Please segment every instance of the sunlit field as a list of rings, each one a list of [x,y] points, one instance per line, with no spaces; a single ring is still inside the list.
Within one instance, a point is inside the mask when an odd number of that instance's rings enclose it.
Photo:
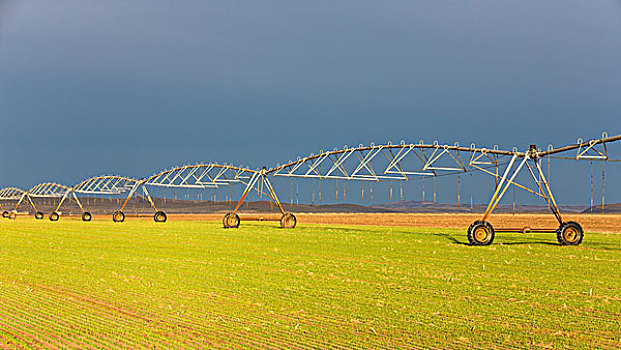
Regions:
[[[311,349],[320,348],[487,348],[534,347],[621,348],[621,235],[588,232],[580,247],[559,247],[553,234],[499,234],[490,247],[468,247],[464,230],[428,228],[308,225],[302,223],[294,230],[279,229],[276,222],[242,222],[240,229],[221,229],[221,223],[188,221],[157,224],[147,220],[129,219],[124,224],[107,221],[83,222],[64,218],[59,223],[22,218],[0,221],[0,348],[67,348],[84,349],[177,348],[182,349],[227,348]]]

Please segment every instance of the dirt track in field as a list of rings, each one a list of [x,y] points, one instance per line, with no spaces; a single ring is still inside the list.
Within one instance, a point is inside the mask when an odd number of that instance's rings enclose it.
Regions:
[[[296,213],[298,224],[366,225],[432,227],[445,228],[467,228],[473,221],[481,219],[482,214],[447,213],[443,214],[397,213]],[[495,228],[522,228],[526,226],[533,228],[555,228],[559,225],[552,214],[493,214],[489,220]],[[597,232],[621,233],[621,214],[568,214],[563,217],[563,221],[578,221],[586,231]],[[221,221],[224,214],[169,214],[168,219],[172,221],[178,220],[187,221],[201,220],[208,221]],[[281,215],[277,213],[269,213],[261,214],[251,213],[245,214],[241,211],[240,216],[241,221],[257,221],[261,219],[265,221],[278,221]],[[111,219],[107,216],[97,216],[101,219]],[[141,216],[141,218],[149,219],[153,216]],[[129,216],[127,220],[136,219]]]
[[[467,228],[473,221],[481,219],[482,214],[453,214],[328,214],[298,214],[299,222],[318,223],[325,224],[329,223],[392,226],[407,226],[453,228]],[[514,228],[521,228],[527,226],[533,228],[558,228],[558,223],[552,214],[495,214],[489,220],[495,227]],[[575,214],[562,217],[566,221],[577,221],[588,231],[621,233],[621,215],[585,215]]]

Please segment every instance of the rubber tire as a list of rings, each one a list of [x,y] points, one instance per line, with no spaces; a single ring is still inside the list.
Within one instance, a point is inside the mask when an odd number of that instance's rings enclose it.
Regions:
[[[59,220],[59,216],[60,217],[58,213],[56,212],[51,212],[49,216],[49,220],[54,222]]]
[[[85,211],[84,213],[83,211],[82,217],[82,221],[86,222],[90,222],[92,218],[92,216],[90,212]]]
[[[121,211],[115,211],[113,214],[113,221],[116,222],[124,222],[125,218],[125,216],[123,212]]]
[[[584,232],[581,226],[576,222],[572,221],[568,221],[561,224],[557,231],[557,239],[560,245],[565,245],[578,246],[582,241],[584,237]],[[570,229],[576,230],[577,236],[574,240],[568,240],[565,236],[565,232]]]
[[[280,220],[281,228],[293,229],[296,226],[297,220],[294,214],[290,213],[284,213]]]
[[[162,223],[167,221],[167,216],[163,211],[159,211],[154,214],[154,221],[157,222],[162,222]]]
[[[9,212],[8,218],[12,220],[16,219],[17,215],[17,213],[13,211]]]
[[[36,218],[34,219],[40,220],[44,218],[44,214],[41,212],[36,212],[34,217]]]
[[[5,210],[5,211],[2,212],[2,217],[4,218],[8,218],[9,216],[9,212]]]
[[[495,232],[492,225],[489,222],[478,220],[472,224],[468,227],[467,236],[469,241],[472,246],[485,246],[490,245],[493,241],[495,237]],[[482,241],[477,238],[474,231],[481,228],[487,229],[488,233],[486,239]]]
[[[240,219],[238,215],[232,213],[228,213],[224,216],[223,220],[223,224],[224,228],[238,228],[240,224]],[[234,215],[234,217],[231,216]]]

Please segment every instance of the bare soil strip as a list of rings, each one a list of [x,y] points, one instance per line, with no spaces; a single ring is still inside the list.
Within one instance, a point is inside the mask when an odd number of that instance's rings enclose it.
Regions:
[[[431,214],[409,213],[295,213],[298,224],[357,225],[397,226],[448,228],[461,228],[466,229],[473,221],[481,219],[482,214],[478,213],[469,214],[457,213],[435,213]],[[558,228],[558,223],[552,214],[493,214],[489,220],[495,228]],[[621,233],[621,214],[568,214],[563,216],[564,221],[576,221],[583,227],[586,232]],[[182,221],[221,221],[224,214],[170,214],[167,220]],[[281,213],[246,213],[240,212],[239,215],[242,222],[247,221],[280,221]],[[135,216],[127,215],[128,220],[143,219],[152,220],[152,216]],[[94,219],[105,220],[111,220],[110,216],[98,215]]]

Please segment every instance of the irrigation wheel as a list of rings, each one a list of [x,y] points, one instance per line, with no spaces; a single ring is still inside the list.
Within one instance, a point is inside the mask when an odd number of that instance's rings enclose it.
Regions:
[[[223,224],[224,228],[238,228],[240,223],[240,220],[238,215],[231,212],[226,214],[223,219]]]
[[[495,236],[495,232],[492,226],[489,222],[479,220],[472,223],[468,229],[467,236],[469,241],[471,245],[476,246],[483,246],[490,245],[493,241]]]
[[[10,219],[16,219],[17,215],[18,214],[14,211],[10,211],[12,212],[9,212],[8,217]]]
[[[44,215],[42,212],[37,211],[35,214],[35,219],[39,220],[43,219]]]
[[[281,217],[280,222],[282,228],[295,228],[297,221],[297,220],[294,214],[290,213],[286,213]]]
[[[154,214],[154,221],[157,222],[166,222],[167,218],[167,216],[163,211],[159,211]]]
[[[52,212],[51,214],[50,212],[49,219],[51,221],[58,221],[59,219],[59,214],[56,212]]]
[[[2,217],[4,218],[8,218],[9,216],[9,212],[5,210],[5,211],[2,212]]]
[[[88,222],[91,221],[92,217],[91,213],[90,213],[86,211],[84,213],[83,211],[82,217],[82,221]]]
[[[562,245],[571,245],[575,246],[579,245],[582,241],[584,236],[584,232],[582,228],[578,223],[573,221],[571,221],[562,223],[557,231],[557,238],[558,242]]]
[[[125,216],[123,212],[121,211],[115,211],[113,214],[113,221],[116,222],[123,222],[125,218]]]

